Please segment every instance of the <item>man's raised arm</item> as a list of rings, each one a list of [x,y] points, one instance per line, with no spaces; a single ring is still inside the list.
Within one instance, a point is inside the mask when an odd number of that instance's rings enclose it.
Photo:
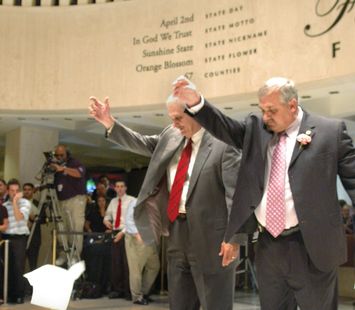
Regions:
[[[104,102],[99,101],[96,97],[92,96],[88,99],[90,100],[89,111],[90,115],[95,118],[95,120],[102,124],[107,130],[111,128],[114,125],[115,121],[112,115],[111,115],[109,103],[109,99],[107,96],[104,100]]]

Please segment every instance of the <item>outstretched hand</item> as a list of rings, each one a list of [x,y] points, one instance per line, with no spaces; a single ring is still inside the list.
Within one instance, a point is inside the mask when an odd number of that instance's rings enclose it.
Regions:
[[[201,99],[199,92],[197,92],[196,87],[193,83],[183,76],[179,76],[173,83],[173,95],[178,98],[183,102],[189,107],[191,107],[199,103],[200,103]]]
[[[114,123],[115,122],[113,116],[111,115],[109,103],[109,99],[107,96],[104,100],[104,102],[99,101],[96,97],[92,96],[88,99],[90,100],[89,110],[89,114],[93,117],[99,122],[104,125],[106,129],[110,128]]]

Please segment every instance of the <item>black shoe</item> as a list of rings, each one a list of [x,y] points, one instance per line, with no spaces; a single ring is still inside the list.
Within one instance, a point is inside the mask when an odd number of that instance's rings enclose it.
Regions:
[[[148,301],[144,298],[140,299],[139,299],[133,302],[133,304],[144,305],[148,305]]]
[[[143,295],[144,300],[145,299],[150,303],[156,301],[153,299],[149,297],[151,296],[148,295]]]
[[[23,304],[24,302],[24,298],[22,297],[18,297],[16,300],[16,304]]]

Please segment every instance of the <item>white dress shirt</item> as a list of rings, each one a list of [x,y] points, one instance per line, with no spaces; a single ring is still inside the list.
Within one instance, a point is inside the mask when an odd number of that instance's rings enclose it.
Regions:
[[[261,225],[265,227],[266,223],[266,208],[267,194],[269,182],[270,171],[272,156],[273,151],[277,143],[276,135],[274,139],[271,140],[267,151],[267,165],[265,171],[265,190],[261,202],[255,211],[256,218]],[[286,171],[288,171],[289,166],[294,149],[301,122],[303,115],[302,109],[298,106],[298,113],[297,117],[293,123],[289,126],[285,132],[287,136],[286,139]],[[287,229],[298,225],[298,220],[294,205],[294,202],[290,186],[288,173],[286,173],[285,182],[285,196],[286,218],[285,229]]]
[[[201,128],[200,130],[193,135],[191,139],[192,141],[192,151],[188,170],[186,179],[184,183],[181,198],[179,205],[179,213],[186,213],[185,204],[191,176],[193,168],[196,158],[201,142],[205,129]],[[172,159],[168,166],[167,170],[168,186],[170,192],[174,180],[178,164],[184,147],[187,145],[188,139],[185,139],[185,142],[183,148],[180,148],[175,154]]]
[[[125,232],[126,228],[126,214],[128,207],[131,202],[135,203],[136,198],[132,196],[126,194],[121,197],[117,197],[113,198],[110,202],[108,207],[105,213],[104,221],[107,221],[106,220],[110,222],[114,225],[115,223],[118,205],[118,202],[119,198],[121,198],[121,209],[120,224],[118,228],[124,232]],[[116,228],[114,227],[115,230]]]

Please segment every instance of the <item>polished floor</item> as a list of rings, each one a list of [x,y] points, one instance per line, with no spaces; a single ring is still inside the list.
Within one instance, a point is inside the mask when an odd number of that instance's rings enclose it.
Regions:
[[[130,302],[122,299],[109,299],[105,297],[98,299],[92,299],[72,300],[69,305],[68,310],[82,309],[95,310],[115,310],[119,309],[132,310],[141,310],[139,309],[152,310],[169,309],[166,295],[153,295],[152,297],[155,301],[146,306],[134,305]],[[236,291],[234,310],[256,310],[260,308],[257,294],[246,291]],[[1,310],[11,309],[26,310],[34,310],[47,309],[37,306],[31,305],[29,300],[21,305],[1,305]],[[348,298],[341,298],[338,310],[354,310],[355,306],[353,306],[353,300]]]

